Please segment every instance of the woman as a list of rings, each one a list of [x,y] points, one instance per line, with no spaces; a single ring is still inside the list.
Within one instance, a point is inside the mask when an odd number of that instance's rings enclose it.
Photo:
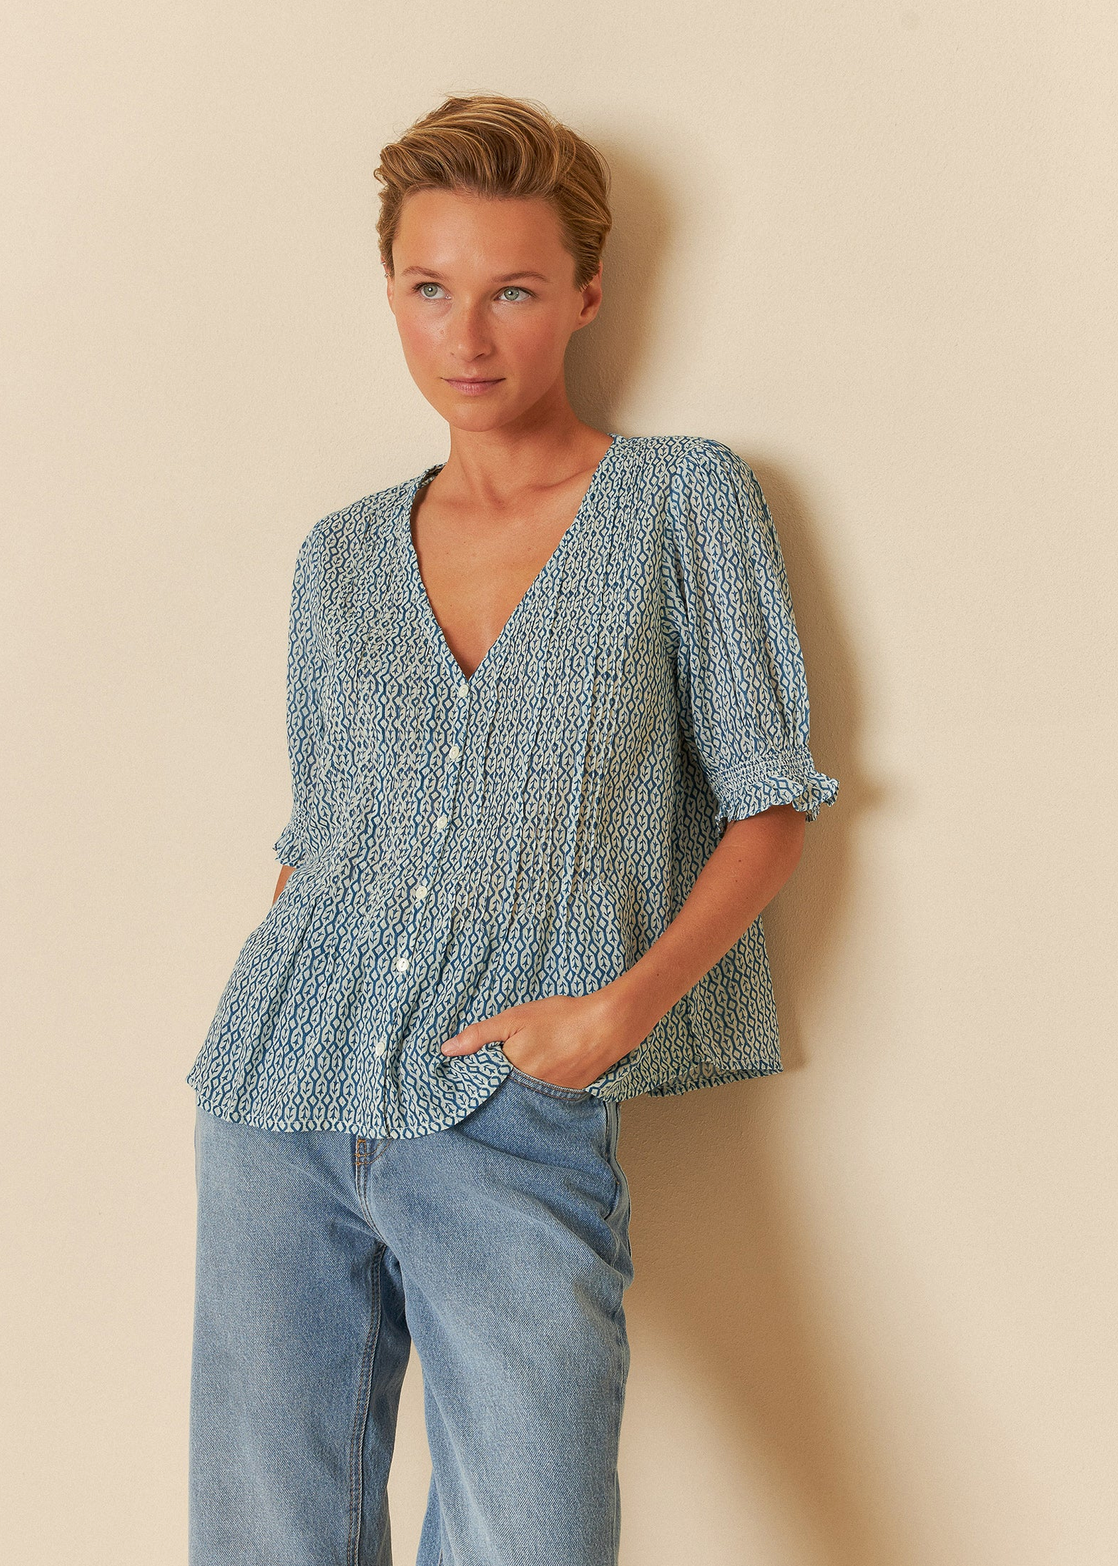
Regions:
[[[627,437],[588,426],[570,408],[562,368],[569,338],[597,315],[609,214],[607,169],[591,146],[529,102],[483,95],[447,101],[382,152],[379,236],[387,289],[410,374],[450,429],[448,460],[318,521],[298,551],[292,600],[288,694],[293,813],[275,848],[282,865],[273,908],[245,943],[188,1080],[197,1092],[198,1246],[191,1441],[192,1566],[389,1563],[386,1487],[400,1387],[412,1340],[421,1360],[433,1473],[418,1566],[608,1566],[618,1558],[617,1448],[629,1355],[621,1296],[631,1280],[628,1186],[616,1155],[620,1102],[779,1071],[777,1028],[759,913],[795,869],[806,827],[839,786],[811,762],[805,679],[780,548],[756,477],[726,445],[700,437]]]

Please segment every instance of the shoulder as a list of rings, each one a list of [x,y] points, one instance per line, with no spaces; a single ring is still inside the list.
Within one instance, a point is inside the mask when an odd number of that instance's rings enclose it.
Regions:
[[[768,510],[757,477],[745,459],[724,442],[712,437],[690,435],[637,437],[635,443],[644,477],[643,495],[662,520],[668,538],[677,547],[701,547],[701,541],[762,532],[769,526]]]
[[[632,443],[638,463],[651,483],[661,485],[679,500],[700,493],[707,497],[722,491],[727,495],[756,485],[756,478],[745,459],[724,442],[715,438],[696,435],[633,436]]]
[[[367,494],[320,517],[311,527],[297,548],[295,574],[314,594],[331,597],[345,589],[359,571],[375,570],[391,548],[409,494],[418,479],[412,478]]]
[[[389,531],[392,517],[397,516],[410,486],[410,480],[366,495],[319,518],[306,534],[299,547],[299,554],[311,557],[323,564],[343,559]]]

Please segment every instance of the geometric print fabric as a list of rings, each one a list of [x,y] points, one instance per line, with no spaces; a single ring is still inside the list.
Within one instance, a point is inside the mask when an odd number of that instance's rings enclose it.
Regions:
[[[465,680],[431,611],[411,537],[412,502],[442,464],[320,519],[302,542],[295,564],[289,630],[287,716],[293,811],[274,848],[293,871],[283,891],[240,950],[188,1080],[202,1105],[228,1119],[277,1130],[336,1130],[371,1136],[414,1137],[455,1124],[486,1100],[510,1070],[498,1042],[465,1057],[443,1057],[438,1046],[469,1023],[542,995],[591,993],[629,968],[671,922],[728,821],[790,802],[812,822],[837,793],[838,781],[816,770],[809,749],[808,693],[787,578],[772,518],[753,470],[724,443],[701,437],[613,435],[571,524],[471,679]],[[761,917],[640,1043],[587,1090],[606,1099],[677,1093],[781,1070],[777,1019]]]

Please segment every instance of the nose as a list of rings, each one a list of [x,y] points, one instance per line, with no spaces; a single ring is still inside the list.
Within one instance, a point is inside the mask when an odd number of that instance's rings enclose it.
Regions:
[[[473,362],[486,356],[491,351],[491,342],[486,315],[486,301],[479,301],[474,303],[466,302],[454,306],[448,328],[448,345],[455,357],[464,364]]]

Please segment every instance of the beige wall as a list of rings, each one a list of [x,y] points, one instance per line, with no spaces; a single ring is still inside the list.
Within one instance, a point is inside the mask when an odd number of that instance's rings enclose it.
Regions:
[[[282,706],[287,597],[296,546],[319,515],[443,458],[444,429],[407,379],[375,264],[373,167],[379,147],[451,89],[536,96],[600,142],[615,168],[617,229],[606,258],[607,306],[573,354],[571,389],[588,418],[624,433],[694,432],[726,440],[757,469],[783,538],[808,663],[816,760],[842,780],[839,803],[812,827],[803,866],[767,916],[788,1069],[782,1077],[624,1107],[621,1152],[633,1190],[632,1368],[624,1443],[624,1566],[1099,1566],[1116,1560],[1114,847],[1115,11],[1100,0],[628,3],[404,4],[24,3],[5,65],[5,366],[11,451],[5,465],[10,796],[3,867],[10,922],[3,1137],[12,1234],[6,1241],[5,1554],[23,1565],[162,1566],[185,1561],[186,1418],[193,1252],[193,1096],[184,1081],[240,942],[268,905],[288,802]],[[412,1561],[427,1469],[413,1372],[393,1486],[401,1562]]]

